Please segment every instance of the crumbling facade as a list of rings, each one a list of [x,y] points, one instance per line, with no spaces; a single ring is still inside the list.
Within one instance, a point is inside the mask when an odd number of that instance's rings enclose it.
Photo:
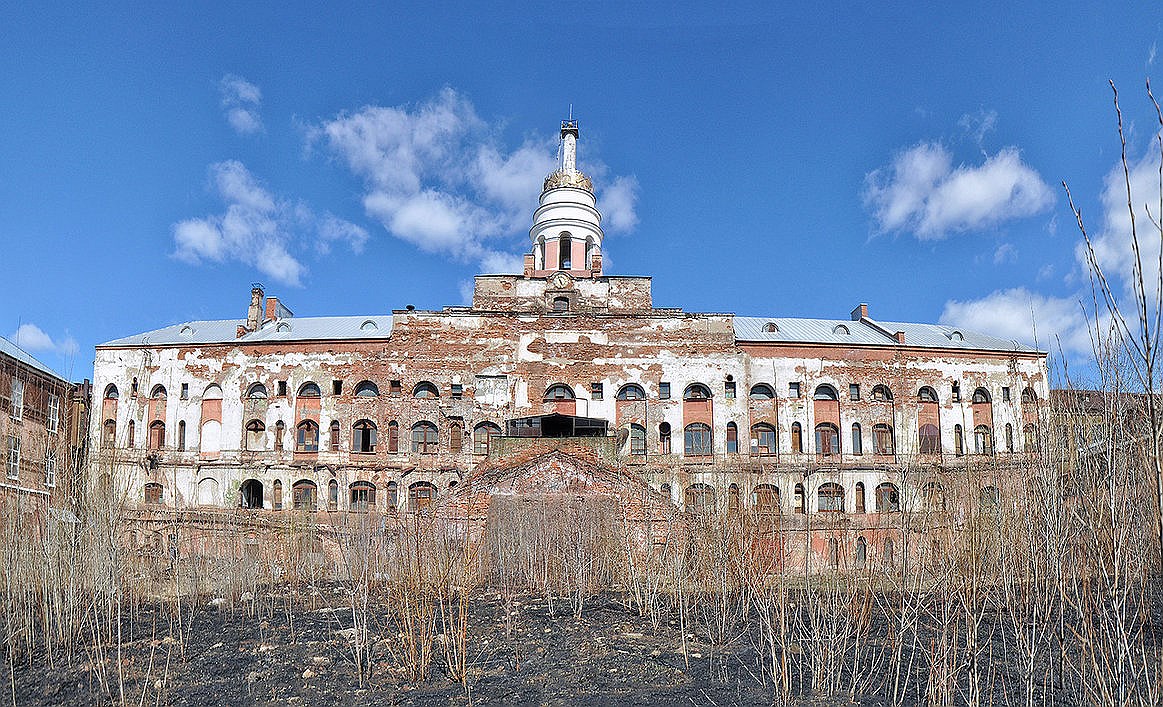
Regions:
[[[1045,354],[1015,342],[947,326],[880,321],[862,304],[842,319],[755,318],[654,307],[650,278],[604,274],[600,217],[589,178],[575,168],[576,122],[562,124],[562,167],[547,177],[530,233],[532,247],[521,274],[477,276],[472,305],[355,316],[296,318],[286,306],[254,285],[246,319],[194,321],[108,342],[97,347],[91,426],[93,479],[139,503],[168,509],[202,506],[326,512],[416,511],[452,493],[477,467],[502,468],[508,439],[598,436],[618,465],[682,511],[714,506],[824,519],[859,519],[872,546],[882,548],[888,518],[904,506],[934,503],[941,481],[907,482],[927,471],[948,473],[1018,464],[1038,449],[1043,402],[1049,397]],[[982,477],[982,497],[997,493],[998,480]]]

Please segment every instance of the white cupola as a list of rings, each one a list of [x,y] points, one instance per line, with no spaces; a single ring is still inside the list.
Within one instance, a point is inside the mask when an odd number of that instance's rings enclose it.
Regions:
[[[576,168],[576,153],[579,134],[577,120],[570,119],[561,123],[561,166],[546,177],[530,233],[533,249],[533,276],[543,277],[553,272],[564,271],[576,277],[589,277],[601,275],[601,243],[604,235],[600,225],[601,216],[596,207],[596,200],[590,178]]]

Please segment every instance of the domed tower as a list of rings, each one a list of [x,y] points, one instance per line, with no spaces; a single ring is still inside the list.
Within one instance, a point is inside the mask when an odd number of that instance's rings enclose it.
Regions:
[[[531,268],[527,260],[526,274],[536,277],[543,277],[558,271],[564,271],[575,277],[594,277],[602,274],[601,246],[604,235],[600,225],[601,215],[597,209],[592,180],[576,168],[576,152],[579,133],[577,121],[570,119],[561,123],[561,166],[546,177],[530,233],[533,248]]]

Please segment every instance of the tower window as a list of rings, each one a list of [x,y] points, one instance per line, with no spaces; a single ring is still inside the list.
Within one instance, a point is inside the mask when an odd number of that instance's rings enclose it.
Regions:
[[[570,308],[569,298],[562,296],[553,298],[553,312],[568,312]]]
[[[559,239],[559,270],[567,270],[571,269],[571,256],[572,242],[569,234],[563,233]]]

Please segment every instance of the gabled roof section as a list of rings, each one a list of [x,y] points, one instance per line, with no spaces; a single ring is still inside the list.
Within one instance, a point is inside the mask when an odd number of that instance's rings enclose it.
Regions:
[[[371,315],[367,316],[295,317],[266,321],[256,331],[237,336],[238,328],[247,322],[241,319],[192,321],[102,343],[98,347],[116,347],[225,344],[230,343],[249,344],[278,342],[344,340],[388,339],[391,335],[393,319],[391,315]]]
[[[69,381],[55,372],[49,367],[15,344],[4,337],[0,337],[0,353],[8,356],[53,378],[68,383]]]
[[[863,318],[859,320],[845,319],[815,319],[743,317],[737,316],[733,318],[736,340],[741,342],[802,343],[838,345],[879,346],[894,346],[1027,353],[1045,353],[1016,341],[946,325],[913,323],[885,322]],[[899,331],[904,333],[904,343],[899,343],[893,334]]]

